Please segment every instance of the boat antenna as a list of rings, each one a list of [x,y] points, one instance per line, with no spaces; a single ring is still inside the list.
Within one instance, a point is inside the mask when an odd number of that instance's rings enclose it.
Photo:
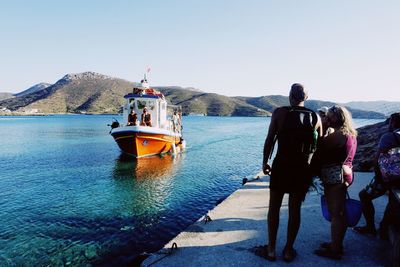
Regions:
[[[147,74],[150,72],[151,68],[149,67],[147,67],[145,72],[144,75],[144,79],[146,83],[147,81]]]

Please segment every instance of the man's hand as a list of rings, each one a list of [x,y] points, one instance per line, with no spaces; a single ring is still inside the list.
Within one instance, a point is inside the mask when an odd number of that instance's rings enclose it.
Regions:
[[[267,163],[263,163],[263,167],[262,169],[264,174],[266,175],[270,175],[271,173],[271,168],[269,164]]]

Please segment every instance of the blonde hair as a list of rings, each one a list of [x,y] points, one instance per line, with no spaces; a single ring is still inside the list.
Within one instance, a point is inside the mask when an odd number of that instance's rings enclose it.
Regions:
[[[346,135],[357,136],[357,131],[354,127],[351,113],[344,107],[339,105],[334,105],[336,106],[331,107],[328,112],[330,112],[335,116],[336,120],[336,121],[335,125],[331,125],[338,128],[342,133]]]

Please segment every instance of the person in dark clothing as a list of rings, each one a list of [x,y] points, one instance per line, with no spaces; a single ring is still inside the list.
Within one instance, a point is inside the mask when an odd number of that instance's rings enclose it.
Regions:
[[[132,109],[131,113],[128,116],[128,121],[127,125],[130,126],[136,126],[137,124],[137,115],[133,109]]]
[[[300,226],[301,214],[301,206],[312,180],[311,170],[309,164],[312,153],[315,148],[317,138],[322,136],[322,132],[321,121],[318,115],[313,111],[304,107],[304,103],[308,96],[306,91],[302,85],[297,83],[292,85],[289,95],[290,106],[278,108],[274,110],[264,146],[263,169],[264,174],[270,175],[270,194],[268,216],[268,245],[262,246],[256,251],[256,254],[271,261],[276,260],[276,254],[275,250],[277,233],[279,225],[279,216],[283,198],[285,193],[289,193],[289,216],[286,245],[283,251],[283,259],[288,262],[293,260],[296,257],[297,253],[293,246]],[[268,162],[269,157],[273,149],[275,139],[277,139],[278,145],[278,151],[271,167]]]
[[[366,225],[362,226],[354,227],[355,231],[361,234],[367,234],[376,235],[377,231],[375,225],[375,210],[372,201],[373,200],[384,195],[392,186],[399,186],[398,184],[390,185],[384,184],[381,173],[377,164],[379,155],[386,152],[395,147],[400,146],[400,113],[394,113],[390,116],[389,127],[389,131],[381,136],[379,143],[378,152],[374,160],[374,169],[375,175],[369,185],[359,192],[360,201],[362,202],[363,214],[365,218]],[[388,229],[390,214],[390,205],[388,204],[381,222],[380,223],[379,234],[382,239],[387,239]]]
[[[143,111],[141,117],[141,126],[150,126],[150,127],[152,126],[152,122],[151,115],[148,111],[146,107],[142,109],[144,110]]]

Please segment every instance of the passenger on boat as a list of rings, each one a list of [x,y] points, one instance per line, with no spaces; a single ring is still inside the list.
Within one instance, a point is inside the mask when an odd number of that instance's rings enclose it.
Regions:
[[[145,89],[149,89],[150,88],[148,83],[147,79],[143,79],[142,81],[141,79],[141,86]]]
[[[137,124],[137,115],[133,109],[132,109],[130,114],[128,116],[128,121],[127,126],[136,126]]]
[[[152,126],[151,115],[148,111],[146,107],[142,109],[144,110],[143,111],[141,117],[141,126],[150,126],[150,127]]]
[[[172,117],[173,127],[174,132],[180,132],[181,130],[181,121],[180,116],[179,116],[177,111],[174,111],[174,113]]]
[[[144,90],[144,88],[133,88],[133,94],[139,94],[139,95],[143,94]]]

